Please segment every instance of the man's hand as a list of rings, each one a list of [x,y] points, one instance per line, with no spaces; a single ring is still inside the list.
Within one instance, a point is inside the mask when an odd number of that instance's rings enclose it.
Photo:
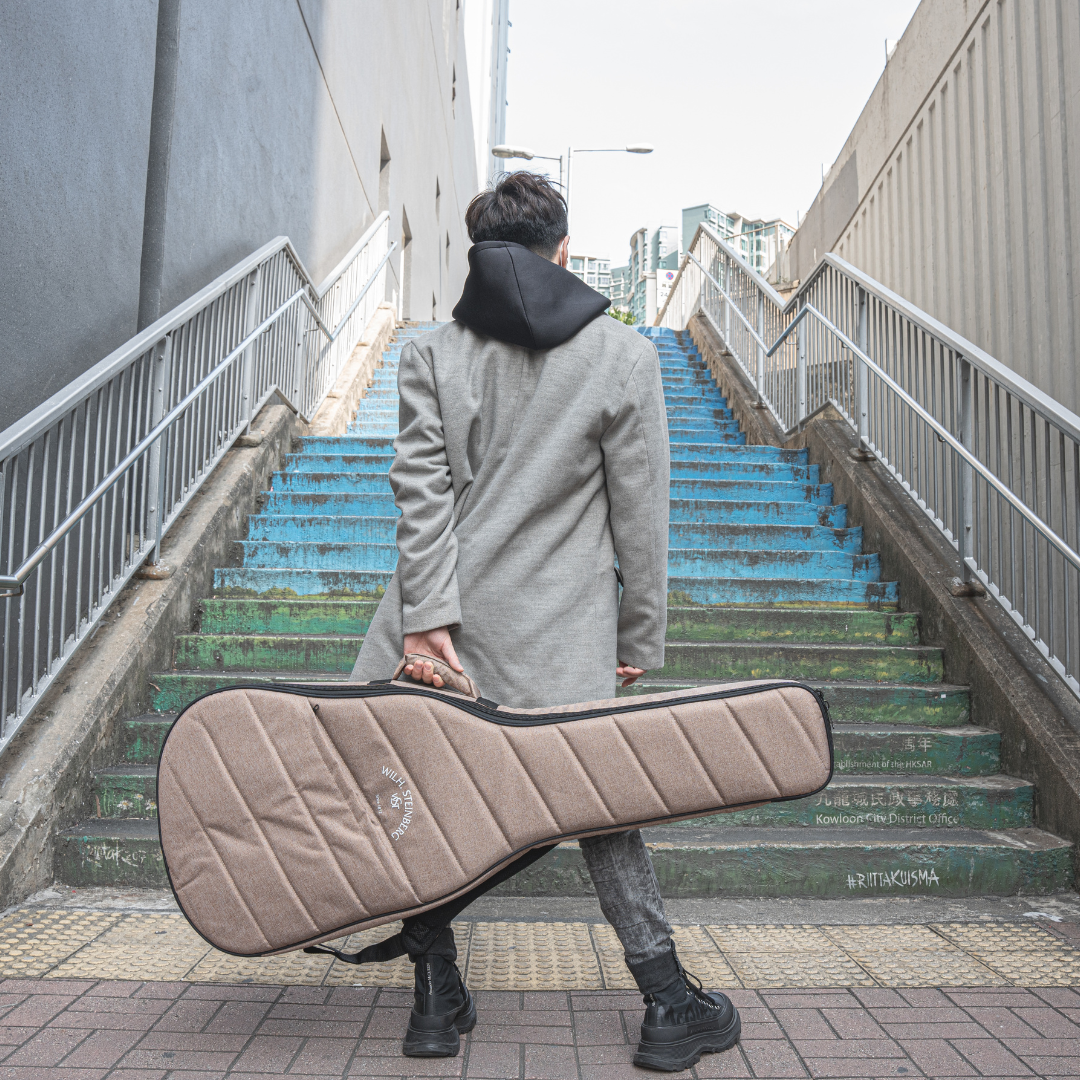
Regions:
[[[419,633],[409,634],[404,636],[404,654],[418,653],[442,660],[456,672],[463,673],[464,669],[460,663],[453,646],[448,628],[442,627]],[[411,676],[415,681],[422,682],[441,688],[444,684],[442,678],[434,672],[433,666],[430,662],[405,665],[404,674]]]
[[[645,674],[645,670],[630,666],[619,660],[616,670],[617,678],[623,678],[622,688],[630,687],[637,679]]]

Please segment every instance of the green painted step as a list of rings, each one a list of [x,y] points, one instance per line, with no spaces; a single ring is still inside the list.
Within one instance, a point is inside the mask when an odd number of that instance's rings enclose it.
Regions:
[[[209,634],[269,634],[279,633],[324,635],[331,634],[363,635],[378,605],[378,601],[334,600],[207,599],[200,603],[199,631]]]
[[[837,726],[833,733],[835,774],[932,776],[936,775],[985,776],[997,773],[1000,767],[1000,733],[966,724],[957,728],[926,728],[906,726]]]
[[[120,730],[121,751],[123,760],[130,764],[154,764],[158,761],[164,739],[175,718],[173,713],[153,713],[139,716],[123,721]]]
[[[829,701],[831,717],[836,724],[903,724],[943,728],[960,726],[969,720],[969,696],[967,687],[939,684],[840,683],[807,679],[803,681],[822,690]],[[347,680],[344,674],[320,674],[309,671],[276,672],[242,671],[176,671],[154,673],[151,678],[152,708],[160,712],[175,712],[196,698],[212,690],[245,682],[327,682],[337,684]],[[692,685],[712,685],[706,682],[694,683],[674,681],[658,683],[651,680],[617,692],[619,696],[666,692]]]
[[[150,681],[152,693],[151,708],[163,713],[179,711],[192,701],[213,690],[250,682],[267,683],[285,682],[290,683],[324,683],[339,684],[346,681],[346,676],[341,674],[321,676],[310,671],[274,672],[246,671],[170,671],[151,674]]]
[[[727,897],[796,897],[851,898],[922,895],[949,897],[992,895],[1044,894],[1070,887],[1072,879],[1072,845],[1038,829],[1028,828],[998,832],[967,829],[878,831],[817,829],[783,830],[744,827],[693,829],[672,827],[643,830],[663,895],[668,898]],[[495,895],[586,896],[594,894],[577,843],[565,843],[495,890]]]
[[[808,798],[775,803],[751,809],[710,816],[682,823],[682,827],[733,826],[810,826],[837,829],[881,829],[942,828],[1007,829],[1032,826],[1033,784],[1007,776],[998,775],[978,778],[886,776],[844,776],[835,778],[826,790]]]
[[[178,668],[195,670],[294,671],[350,673],[353,668],[363,640],[360,636],[205,634],[177,635],[175,661]]]
[[[855,680],[872,682],[939,683],[943,676],[942,654],[939,649],[923,646],[899,646],[828,644],[788,644],[673,642],[666,646],[664,668],[656,674],[663,679],[714,679],[731,680],[777,678],[800,680]]]
[[[981,828],[1007,828],[1009,815],[1016,819],[1011,824],[1030,824],[1031,801],[1030,784],[992,775],[997,768],[1000,735],[987,731],[935,731],[911,728],[900,730],[838,730],[833,740],[839,769],[825,804],[819,795],[810,800],[815,813],[827,813],[823,806],[854,813],[860,806],[893,814],[900,807],[929,814],[937,812],[961,818],[960,824]],[[117,766],[96,771],[93,778],[96,818],[156,818],[156,758],[152,763]],[[720,817],[716,823],[822,824],[815,820],[807,820],[800,800]],[[861,754],[872,763],[866,775],[850,776],[838,764],[854,762]],[[948,774],[967,777],[989,776],[989,780],[964,782],[937,778]],[[904,770],[904,776],[886,775],[873,764]],[[862,826],[897,825],[897,821],[867,821]],[[927,820],[916,825],[937,825],[943,822]],[[172,719],[159,725],[166,730]]]
[[[1068,888],[1072,879],[1071,844],[1032,827],[1003,831],[919,829],[865,832],[859,830],[671,827],[644,830],[663,895],[668,898],[786,896],[827,898],[922,895],[955,896],[1042,894]],[[54,856],[58,879],[73,886],[164,886],[167,882],[158,842],[156,821],[129,820],[85,823],[59,834]],[[593,892],[577,843],[566,843],[494,891],[501,895],[586,896]]]
[[[829,644],[789,644],[773,645],[736,643],[673,642],[667,646],[665,667],[656,675],[668,679],[747,679],[770,678],[852,680],[924,683],[941,681],[943,671],[941,651],[932,647]],[[360,636],[213,634],[177,635],[175,661],[178,668],[187,670],[296,671],[348,674],[352,669],[363,640]]]
[[[157,770],[155,765],[132,765],[110,767],[94,771],[93,786],[96,817],[104,819],[136,819],[157,820]]]
[[[829,704],[831,720],[836,724],[901,724],[940,728],[956,727],[968,722],[970,713],[969,688],[942,683],[928,684],[900,684],[857,682],[846,682],[806,679],[801,681],[822,691]],[[661,693],[690,686],[709,686],[717,684],[703,680],[687,681],[672,680],[661,682],[649,679],[617,692],[619,696]]]
[[[667,640],[752,643],[807,644],[833,643],[893,645],[919,645],[918,618],[916,614],[861,610],[837,610],[829,608],[786,609],[766,608],[690,607],[668,606]]]
[[[826,643],[919,645],[917,614],[856,610],[837,610],[829,608],[775,609],[692,607],[671,606],[668,610],[668,640],[728,642]],[[201,602],[199,631],[208,634],[364,634],[378,605],[377,601],[343,600],[322,600],[208,599]]]
[[[157,820],[109,820],[98,822],[88,822],[62,832],[56,837],[54,849],[54,868],[57,880],[73,886],[100,886],[161,887],[168,885],[158,835]]]

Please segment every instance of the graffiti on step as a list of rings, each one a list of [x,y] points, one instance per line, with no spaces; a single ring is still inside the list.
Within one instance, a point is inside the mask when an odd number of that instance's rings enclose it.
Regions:
[[[880,871],[852,872],[847,873],[847,888],[851,891],[886,888],[910,888],[940,886],[940,881],[935,869],[931,868],[899,869]]]
[[[828,809],[815,812],[815,824],[821,826],[838,825],[955,826],[959,824],[959,814],[947,812],[959,806],[958,793],[947,789],[907,790],[895,789],[882,791],[827,789],[818,796],[815,806]]]
[[[161,864],[162,860],[160,850],[149,850],[140,848],[126,849],[117,841],[97,843],[82,843],[80,852],[83,865],[91,865],[102,866],[111,864],[142,867],[149,861]]]

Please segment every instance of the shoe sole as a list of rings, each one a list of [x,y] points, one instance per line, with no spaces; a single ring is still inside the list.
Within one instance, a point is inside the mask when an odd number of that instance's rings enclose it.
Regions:
[[[475,1001],[470,994],[467,1010],[455,1016],[453,1022],[443,1029],[436,1031],[420,1031],[413,1027],[411,1017],[402,1048],[404,1056],[425,1058],[444,1057],[456,1057],[460,1049],[460,1035],[468,1033],[475,1027],[477,1020]]]
[[[697,1063],[702,1054],[721,1052],[730,1048],[738,1042],[741,1032],[741,1019],[737,1011],[733,1021],[727,1030],[707,1033],[669,1044],[639,1042],[638,1049],[633,1058],[633,1064],[658,1071],[682,1071]]]

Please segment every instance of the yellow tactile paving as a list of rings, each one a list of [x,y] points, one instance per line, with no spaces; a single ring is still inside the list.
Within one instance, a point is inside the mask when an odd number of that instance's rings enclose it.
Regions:
[[[707,932],[717,944],[744,986],[750,988],[810,987],[817,986],[872,986],[876,983],[857,962],[816,927],[787,925],[707,926]]]
[[[496,923],[473,923],[468,955],[467,976],[470,987],[477,989],[602,989],[603,985],[599,963],[591,943],[588,926],[584,923]]]
[[[682,963],[708,987],[955,986],[1041,986],[1080,985],[1080,952],[1037,925],[981,922],[925,925],[825,926],[769,925],[677,926],[674,933]],[[10,977],[87,978],[314,985],[412,986],[412,968],[405,957],[384,964],[352,966],[327,957],[297,952],[270,958],[235,958],[212,948],[175,912],[20,909],[0,918],[0,975]],[[460,966],[473,989],[633,989],[617,937],[606,923],[456,923]],[[398,932],[401,924],[390,924],[340,940],[335,946],[350,953]]]
[[[1080,984],[1080,951],[1065,944],[1040,927],[1028,925],[977,923],[935,924],[934,929],[967,953],[981,961],[1009,983],[1024,986],[1059,986]]]
[[[53,910],[49,911],[20,909],[0,919],[0,975],[7,977],[36,977],[46,974],[58,964],[114,925],[119,917],[118,913]]]
[[[101,972],[106,969],[114,973],[111,978],[158,981],[182,980],[211,948],[191,927],[181,914],[164,912],[122,916],[113,926],[89,942],[63,962],[48,972],[48,977],[69,978],[102,978]]]
[[[824,926],[821,931],[854,959],[880,985],[897,985],[897,979],[902,979],[904,985],[951,986],[996,985],[1006,984],[1007,980],[938,934],[930,926],[916,925],[873,926]]]

